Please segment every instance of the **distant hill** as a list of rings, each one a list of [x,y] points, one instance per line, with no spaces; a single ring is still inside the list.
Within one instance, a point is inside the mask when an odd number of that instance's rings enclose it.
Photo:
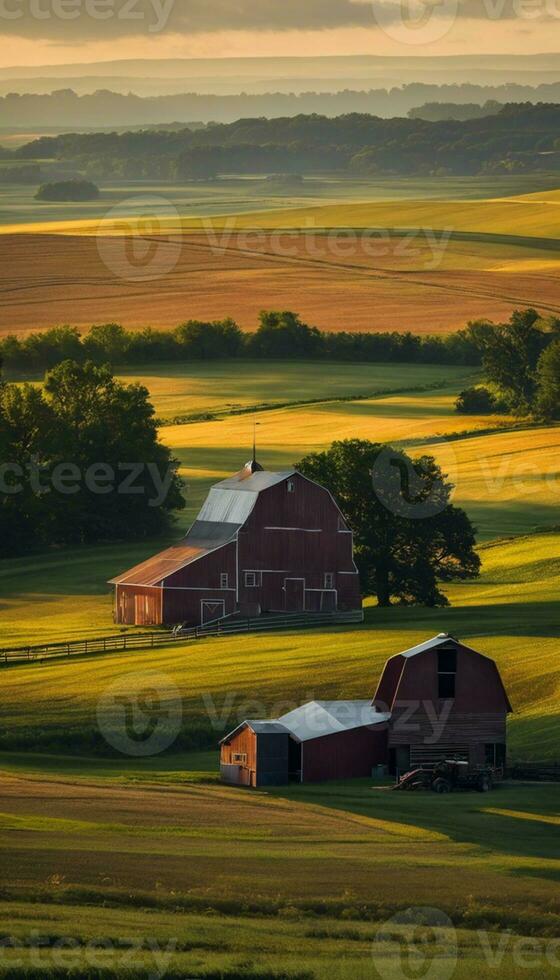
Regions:
[[[390,88],[337,91],[307,91],[301,94],[272,91],[265,94],[204,94],[193,92],[181,94],[143,97],[106,90],[96,91],[92,94],[79,95],[69,87],[41,95],[10,93],[0,98],[0,127],[5,128],[12,126],[16,129],[40,127],[64,128],[83,131],[89,128],[132,127],[182,122],[186,125],[189,120],[229,123],[241,118],[292,116],[316,114],[333,117],[348,113],[366,113],[386,118],[405,115],[412,110],[427,103],[481,105],[494,101],[501,104],[518,103],[560,102],[560,81],[535,87],[511,83],[495,86],[467,85],[430,85],[419,83]]]

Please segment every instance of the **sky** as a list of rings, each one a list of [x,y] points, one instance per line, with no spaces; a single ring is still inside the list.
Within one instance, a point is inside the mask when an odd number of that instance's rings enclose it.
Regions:
[[[523,54],[560,51],[560,0],[426,0],[296,0],[0,0],[0,67],[19,65],[33,66],[144,57],[151,58],[362,54],[432,56],[486,53]]]

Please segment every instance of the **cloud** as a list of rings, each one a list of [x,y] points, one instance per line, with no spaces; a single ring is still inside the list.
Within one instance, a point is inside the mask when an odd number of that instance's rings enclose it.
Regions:
[[[53,41],[60,44],[147,35],[170,33],[186,35],[232,31],[254,32],[300,30],[330,30],[345,27],[375,28],[381,24],[397,23],[402,20],[404,7],[423,11],[436,18],[448,15],[449,3],[444,0],[370,0],[238,0],[0,0],[0,34]],[[523,0],[458,0],[454,16],[493,21],[517,19],[529,25],[546,18],[551,5],[547,0],[542,0],[542,11],[526,3],[531,12],[522,16]]]

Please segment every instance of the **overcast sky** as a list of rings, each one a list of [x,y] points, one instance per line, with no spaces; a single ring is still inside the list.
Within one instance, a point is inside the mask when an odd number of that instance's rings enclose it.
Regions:
[[[491,53],[534,53],[560,50],[560,0],[429,0],[428,5],[416,0],[209,0],[0,0],[0,62],[1,66],[49,64],[142,57],[210,57],[268,55],[369,54],[436,55]]]

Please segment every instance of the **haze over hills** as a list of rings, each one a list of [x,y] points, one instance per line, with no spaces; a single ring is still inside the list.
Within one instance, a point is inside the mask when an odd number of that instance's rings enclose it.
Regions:
[[[245,118],[272,118],[314,114],[334,117],[350,113],[363,113],[383,117],[402,117],[421,106],[436,103],[471,105],[526,103],[560,103],[560,81],[535,87],[510,84],[497,86],[459,85],[436,86],[417,83],[389,89],[347,90],[337,92],[309,91],[300,94],[273,92],[266,94],[214,94],[190,93],[142,97],[132,93],[124,94],[104,89],[80,96],[70,88],[59,89],[48,94],[10,93],[0,97],[0,130],[83,131],[94,128],[122,128],[175,123],[186,124],[190,121],[229,123]]]
[[[186,59],[136,59],[90,63],[73,63],[48,66],[17,66],[0,68],[0,91],[45,92],[57,87],[71,87],[80,94],[104,87],[120,92],[133,92],[144,95],[176,94],[186,92],[217,94],[280,92],[302,92],[311,89],[330,92],[348,88],[361,90],[373,87],[392,87],[414,82],[430,84],[459,84],[476,82],[482,85],[499,85],[513,80],[522,85],[538,85],[560,79],[560,54],[539,55],[487,55],[420,57],[365,56]]]

